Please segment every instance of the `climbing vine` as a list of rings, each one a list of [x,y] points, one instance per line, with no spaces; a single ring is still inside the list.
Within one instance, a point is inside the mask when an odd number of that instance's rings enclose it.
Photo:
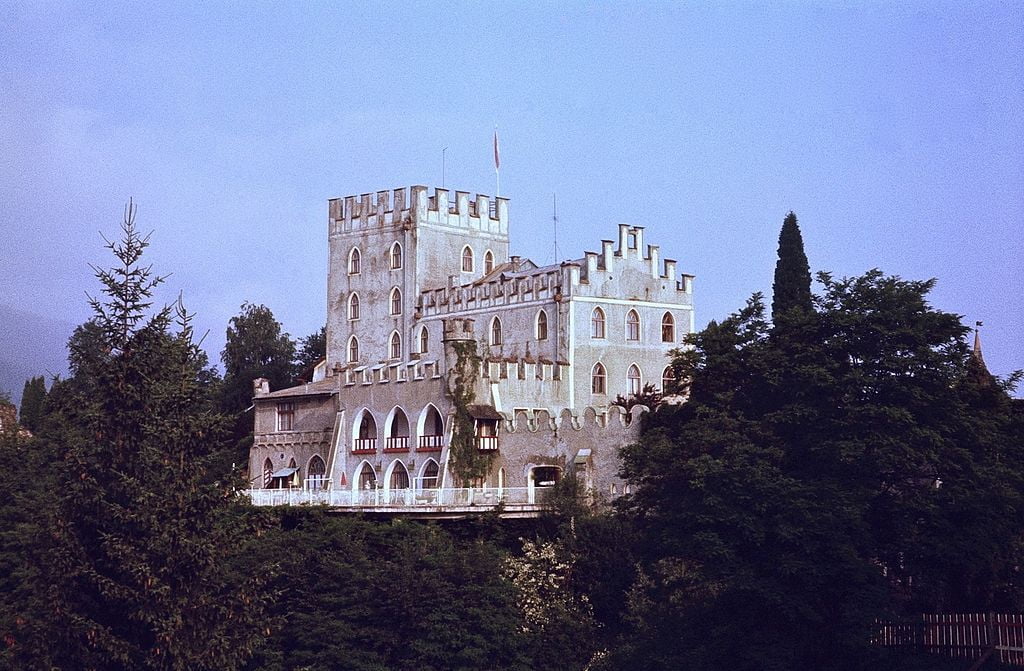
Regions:
[[[448,383],[448,390],[454,406],[453,429],[449,449],[449,464],[452,472],[462,483],[485,477],[489,471],[493,453],[478,451],[475,439],[475,424],[469,408],[475,399],[475,387],[479,374],[481,359],[477,352],[477,346],[474,340],[452,342],[456,357],[456,363],[449,374]]]

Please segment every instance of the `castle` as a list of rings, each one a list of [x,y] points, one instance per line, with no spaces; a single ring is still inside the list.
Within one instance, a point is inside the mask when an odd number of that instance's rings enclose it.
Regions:
[[[618,477],[617,448],[638,438],[640,407],[628,412],[613,403],[616,397],[637,394],[649,383],[661,390],[672,378],[666,354],[694,329],[692,275],[677,275],[675,260],[661,259],[659,246],[644,244],[644,228],[619,223],[616,240],[602,240],[600,251],[545,267],[509,253],[508,199],[415,186],[329,200],[329,253],[326,357],[307,384],[271,392],[263,379],[254,382],[255,439],[249,456],[255,503],[319,501],[341,508],[395,510],[418,506],[446,511],[501,502],[506,508],[527,510],[541,501],[545,490],[571,471],[590,492],[612,498],[627,491]],[[472,419],[473,448],[486,456],[482,477],[465,478],[452,465],[452,439],[457,412]],[[452,393],[460,379],[469,387]]]

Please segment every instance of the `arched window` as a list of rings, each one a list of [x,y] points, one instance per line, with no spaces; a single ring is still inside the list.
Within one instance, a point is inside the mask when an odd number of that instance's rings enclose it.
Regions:
[[[428,352],[429,340],[429,333],[427,328],[423,326],[420,331],[419,338],[419,351],[421,354],[425,354]]]
[[[348,363],[356,363],[359,359],[359,343],[357,338],[354,335],[349,338],[348,345]]]
[[[271,461],[268,457],[264,462],[263,469],[263,488],[269,488],[272,478],[273,470],[273,466]]]
[[[410,481],[408,472],[405,466],[400,460],[396,460],[393,464],[390,477],[388,481],[389,489],[393,490],[398,489],[409,489],[410,485]]]
[[[376,488],[376,475],[372,466],[368,463],[364,461],[360,466],[352,483],[360,490],[371,490]]]
[[[391,291],[389,305],[390,303],[390,315],[402,315],[402,298],[401,291],[395,286]]]
[[[661,334],[662,342],[668,342],[670,343],[675,341],[675,328],[673,315],[669,312],[665,312],[662,319]]]
[[[497,476],[497,485],[498,489],[504,489],[506,481],[506,473],[504,467],[499,468]]]
[[[467,245],[462,249],[461,262],[461,267],[463,272],[473,272],[474,258],[472,249]]]
[[[484,275],[488,274],[492,272],[494,268],[494,256],[491,250],[486,250],[484,258]]]
[[[386,439],[385,449],[396,450],[404,450],[409,448],[408,442],[410,431],[408,419],[406,413],[400,408],[396,406],[391,413],[386,421],[385,431],[387,436]]]
[[[309,489],[321,489],[326,487],[326,465],[323,459],[318,455],[314,455],[310,460],[307,466],[307,485]]]
[[[595,307],[592,312],[591,325],[591,334],[592,338],[605,338],[605,330],[606,320],[604,311],[599,307]]]
[[[547,339],[548,335],[548,318],[545,310],[540,310],[537,315],[535,329],[536,339],[539,341],[543,341]]]
[[[352,293],[349,298],[348,305],[348,319],[353,321],[359,319],[360,300],[357,293]]]
[[[348,262],[348,273],[351,275],[356,275],[360,273],[361,263],[361,255],[358,247],[353,247],[350,251]]]
[[[423,468],[419,484],[419,489],[433,489],[437,487],[440,473],[439,465],[434,459],[428,459]]]
[[[376,449],[377,429],[375,421],[372,415],[368,410],[364,409],[357,418],[354,424],[353,447],[353,451],[371,451]]]
[[[490,345],[502,345],[502,326],[499,317],[494,317],[491,322],[490,333]]]
[[[402,248],[399,242],[395,241],[390,250],[390,269],[398,269],[402,268],[403,262],[403,257]]]
[[[390,359],[400,359],[402,355],[401,335],[396,331],[391,334],[389,348]]]
[[[606,370],[602,363],[598,362],[594,366],[592,370],[592,394],[606,394]]]
[[[444,421],[436,407],[432,404],[428,404],[420,414],[418,434],[419,432],[419,449],[429,451],[439,451],[443,448],[444,430]]]
[[[631,309],[628,312],[626,316],[626,340],[631,341],[640,341],[640,318],[637,312]]]
[[[673,367],[670,365],[663,370],[662,379],[662,393],[667,394],[674,393],[676,389],[675,381],[676,383]]]
[[[636,364],[632,364],[628,369],[627,374],[627,393],[631,395],[638,395],[641,391],[641,374],[640,370]]]

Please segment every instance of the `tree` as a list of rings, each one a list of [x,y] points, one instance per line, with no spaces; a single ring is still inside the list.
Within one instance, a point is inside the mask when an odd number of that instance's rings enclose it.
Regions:
[[[253,415],[245,411],[252,405],[253,389],[253,380],[257,378],[268,378],[272,390],[292,386],[294,375],[295,343],[283,329],[267,306],[244,303],[241,307],[241,313],[230,320],[227,330],[227,338],[221,357],[225,372],[222,394],[222,410],[232,418],[232,435],[235,440],[234,461],[244,463],[248,457],[248,450],[252,443]]]
[[[326,357],[326,325],[316,332],[300,339],[295,362],[295,374],[298,379],[307,382],[312,379],[313,369],[318,363]]]
[[[776,322],[792,311],[807,312],[812,309],[811,280],[809,267],[796,215],[790,211],[784,220],[779,236],[778,255],[773,284],[772,320]]]
[[[624,472],[638,487],[627,503],[645,539],[643,575],[631,594],[633,625],[619,653],[636,656],[635,668],[671,668],[672,660],[686,651],[691,668],[836,668],[840,659],[853,666],[863,663],[872,620],[888,612],[918,613],[929,609],[1021,607],[1014,568],[1019,565],[1024,509],[1021,460],[1022,436],[1006,401],[970,382],[966,331],[957,316],[933,309],[926,300],[934,282],[907,281],[872,271],[860,277],[837,280],[819,273],[824,290],[813,309],[781,329],[768,327],[759,295],[738,313],[689,338],[690,348],[679,351],[674,365],[689,383],[690,401],[679,408],[663,407],[647,422],[643,442],[623,450]]]
[[[27,380],[24,387],[19,415],[19,422],[22,426],[31,431],[38,431],[44,409],[46,394],[45,380],[41,375]]]
[[[102,287],[102,298],[91,298],[94,320],[78,329],[70,344],[72,377],[54,390],[55,407],[41,439],[55,459],[54,509],[48,517],[46,563],[39,590],[49,595],[58,627],[51,634],[47,665],[91,669],[147,669],[238,668],[262,638],[264,601],[258,583],[250,578],[231,580],[226,568],[247,536],[234,519],[235,493],[227,480],[210,480],[206,464],[227,437],[224,417],[216,412],[211,381],[202,354],[192,339],[190,317],[180,302],[151,312],[153,289],[163,281],[140,262],[149,240],[137,234],[132,204],[128,204],[119,241],[106,244],[118,261],[114,268],[95,270]]]

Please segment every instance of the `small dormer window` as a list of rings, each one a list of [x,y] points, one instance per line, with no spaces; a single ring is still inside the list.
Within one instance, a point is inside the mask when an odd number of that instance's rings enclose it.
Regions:
[[[474,257],[472,249],[467,244],[463,249],[461,257],[461,268],[463,272],[472,272],[474,265]]]

